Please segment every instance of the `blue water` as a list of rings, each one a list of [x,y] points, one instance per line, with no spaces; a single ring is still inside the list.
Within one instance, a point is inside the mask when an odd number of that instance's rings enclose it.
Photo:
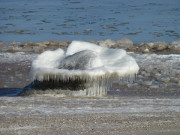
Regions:
[[[30,41],[37,42],[51,40],[85,40],[92,39],[96,40],[109,39],[118,40],[122,38],[128,38],[132,40],[136,43],[144,42],[159,41],[164,41],[169,43],[180,38],[180,0],[110,0],[50,0],[0,0],[0,41],[10,42],[14,41],[21,42],[25,42]]]

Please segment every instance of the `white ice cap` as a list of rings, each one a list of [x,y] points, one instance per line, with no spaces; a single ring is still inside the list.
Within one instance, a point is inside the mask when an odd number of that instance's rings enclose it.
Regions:
[[[98,78],[104,78],[115,77],[120,78],[132,76],[138,73],[139,67],[136,62],[135,59],[128,55],[125,50],[119,49],[112,49],[105,47],[98,46],[98,45],[86,42],[78,41],[73,41],[69,46],[66,51],[62,50],[63,49],[58,49],[54,51],[46,51],[39,55],[32,63],[31,73],[33,81],[34,80],[42,81],[45,80],[53,79],[57,80],[57,79],[66,81],[66,80],[70,79],[74,80],[78,78],[80,79],[89,80],[95,80]]]

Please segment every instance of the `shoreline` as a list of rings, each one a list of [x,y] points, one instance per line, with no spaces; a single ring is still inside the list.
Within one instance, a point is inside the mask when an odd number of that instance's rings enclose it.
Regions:
[[[149,54],[153,53],[160,54],[180,54],[180,40],[174,41],[171,43],[169,43],[169,44],[163,41],[150,42],[144,43],[133,43],[133,41],[127,38],[123,38],[119,40],[113,40],[109,39],[97,41],[93,40],[89,40],[85,41],[88,42],[93,43],[98,45],[107,47],[112,48],[117,48],[124,49],[129,52],[134,52],[142,54]],[[71,42],[72,41],[64,40],[49,40],[51,41],[35,42],[9,42],[11,43],[5,42],[0,42],[0,52],[7,52],[12,53],[17,52],[36,53],[41,53],[47,50],[53,50],[59,48],[66,49]]]
[[[61,97],[50,95],[39,95],[21,97],[12,95],[0,96],[0,134],[4,135],[19,134],[77,134],[85,134],[89,135],[104,134],[118,134],[127,135],[129,134],[142,135],[146,134],[151,135],[178,135],[180,131],[179,129],[180,123],[180,106],[179,102],[180,92],[180,81],[177,79],[180,75],[179,62],[180,64],[180,56],[179,52],[170,55],[166,53],[161,54],[136,52],[127,52],[136,59],[140,67],[140,70],[135,81],[131,84],[126,82],[114,82],[107,96],[103,97],[91,97],[87,98],[81,97]],[[40,50],[44,48],[44,50],[49,49],[53,50],[59,47],[64,47],[64,50],[68,45],[57,44],[57,42],[52,45],[44,46],[37,43],[28,43],[23,46],[20,44],[8,45],[8,49],[1,49],[0,56],[0,94],[3,92],[14,94],[19,90],[14,88],[21,88],[27,85],[31,82],[29,74],[32,60],[41,52]]]
[[[114,41],[109,39],[100,41],[89,40],[89,42],[97,44],[101,46],[105,46],[111,48],[116,48],[125,49],[131,56],[135,58],[137,62],[140,67],[140,70],[136,77],[136,79],[133,83],[121,82],[116,81],[113,85],[113,90],[117,90],[117,92],[119,88],[128,88],[152,90],[159,89],[168,89],[175,88],[180,89],[180,80],[177,78],[180,78],[180,68],[179,70],[180,65],[177,63],[180,63],[180,41],[175,41],[171,44],[167,44],[164,42],[159,42],[147,43],[135,44],[129,39],[123,39]],[[0,42],[0,59],[1,57],[0,65],[1,63],[0,72],[0,88],[20,88],[24,87],[32,82],[29,75],[32,60],[39,54],[47,50],[54,50],[60,48],[66,49],[71,42],[69,41],[57,41],[52,40],[52,41],[37,43],[27,42],[29,43],[18,43],[14,42],[9,44],[8,43]]]
[[[115,41],[108,39],[101,41],[89,41],[92,43],[96,43],[101,46],[105,46],[111,48],[121,48],[126,50],[129,54],[135,58],[137,62],[140,67],[140,71],[137,75],[136,79],[132,84],[124,81],[124,82],[115,81],[111,88],[115,93],[119,91],[119,89],[145,89],[146,91],[161,90],[163,91],[177,89],[175,93],[179,93],[178,90],[180,87],[180,80],[177,78],[180,78],[179,61],[180,63],[180,51],[178,50],[178,46],[180,49],[180,45],[179,41],[175,41],[170,45],[168,45],[164,42],[145,43],[137,45],[134,45],[132,41],[128,39],[123,39]],[[69,41],[48,41],[50,42],[32,43],[33,42],[25,43],[13,43],[9,44],[0,42],[1,49],[0,54],[1,59],[0,64],[1,64],[0,71],[0,88],[22,88],[31,83],[31,79],[29,75],[32,60],[39,54],[47,50],[54,50],[60,47],[61,48],[66,49],[71,42]],[[142,52],[144,47],[149,48],[149,52]],[[176,51],[172,50],[176,47]]]
[[[125,135],[129,134],[142,135],[146,134],[151,135],[164,135],[169,134],[174,135],[178,135],[180,131],[179,129],[180,123],[180,110],[179,99],[159,98],[153,98],[125,97],[114,98],[110,97],[96,98],[77,98],[39,97],[7,97],[5,98],[0,98],[0,120],[1,118],[0,127],[0,132],[2,135],[19,134],[54,134],[86,134],[88,135],[103,134],[107,135],[112,134],[120,134]]]

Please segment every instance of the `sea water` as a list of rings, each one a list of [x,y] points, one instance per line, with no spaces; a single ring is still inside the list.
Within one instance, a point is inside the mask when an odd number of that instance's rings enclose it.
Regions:
[[[169,43],[180,38],[180,7],[180,0],[155,0],[157,1],[151,0],[146,1],[144,0],[112,0],[91,0],[93,1],[85,0],[37,0],[0,0],[0,41],[7,42],[17,41],[18,42],[29,42],[27,41],[37,42],[51,40],[86,40],[91,39],[95,40],[108,39],[118,40],[122,38],[128,38],[132,40],[136,43],[144,42],[159,41],[164,41]]]

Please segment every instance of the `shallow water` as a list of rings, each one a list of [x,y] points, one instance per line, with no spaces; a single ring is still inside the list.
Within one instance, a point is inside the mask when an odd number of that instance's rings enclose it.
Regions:
[[[101,0],[92,1],[84,0],[74,1],[76,0],[54,0],[50,1],[46,0],[30,0],[32,1],[24,0],[8,0],[4,1],[0,1],[0,41],[13,42],[11,41],[24,42],[30,41],[37,42],[47,40],[86,40],[91,39],[98,40],[111,38],[110,39],[128,38],[137,43],[144,42],[158,41],[162,41],[171,42],[180,38],[180,18],[178,17],[180,13],[180,7],[179,9],[180,1],[178,0],[171,0],[173,1],[165,0],[150,0],[146,1],[142,0],[133,0],[129,1],[123,0],[103,0],[103,4]]]
[[[19,93],[20,91],[21,93],[22,88],[0,88],[0,97],[13,97],[18,95]]]
[[[179,98],[180,96],[180,91],[176,89],[169,90],[171,89],[163,90],[157,90],[139,89],[136,88],[132,89],[123,88],[116,90],[112,89],[108,91],[106,96],[102,96],[103,97],[130,97],[128,98],[132,97],[147,98]],[[48,90],[42,94],[31,94],[30,96],[36,97],[73,97],[67,95],[72,95],[72,92],[69,91],[63,92],[64,94],[59,94],[63,91],[59,92],[54,90]],[[23,90],[23,88],[0,88],[0,97],[17,97]],[[74,97],[89,97],[89,95],[85,95],[83,91],[76,91],[78,92],[74,92]],[[100,96],[96,96],[96,97],[100,97]],[[26,96],[28,96],[27,93]],[[42,91],[40,92],[42,93]]]

